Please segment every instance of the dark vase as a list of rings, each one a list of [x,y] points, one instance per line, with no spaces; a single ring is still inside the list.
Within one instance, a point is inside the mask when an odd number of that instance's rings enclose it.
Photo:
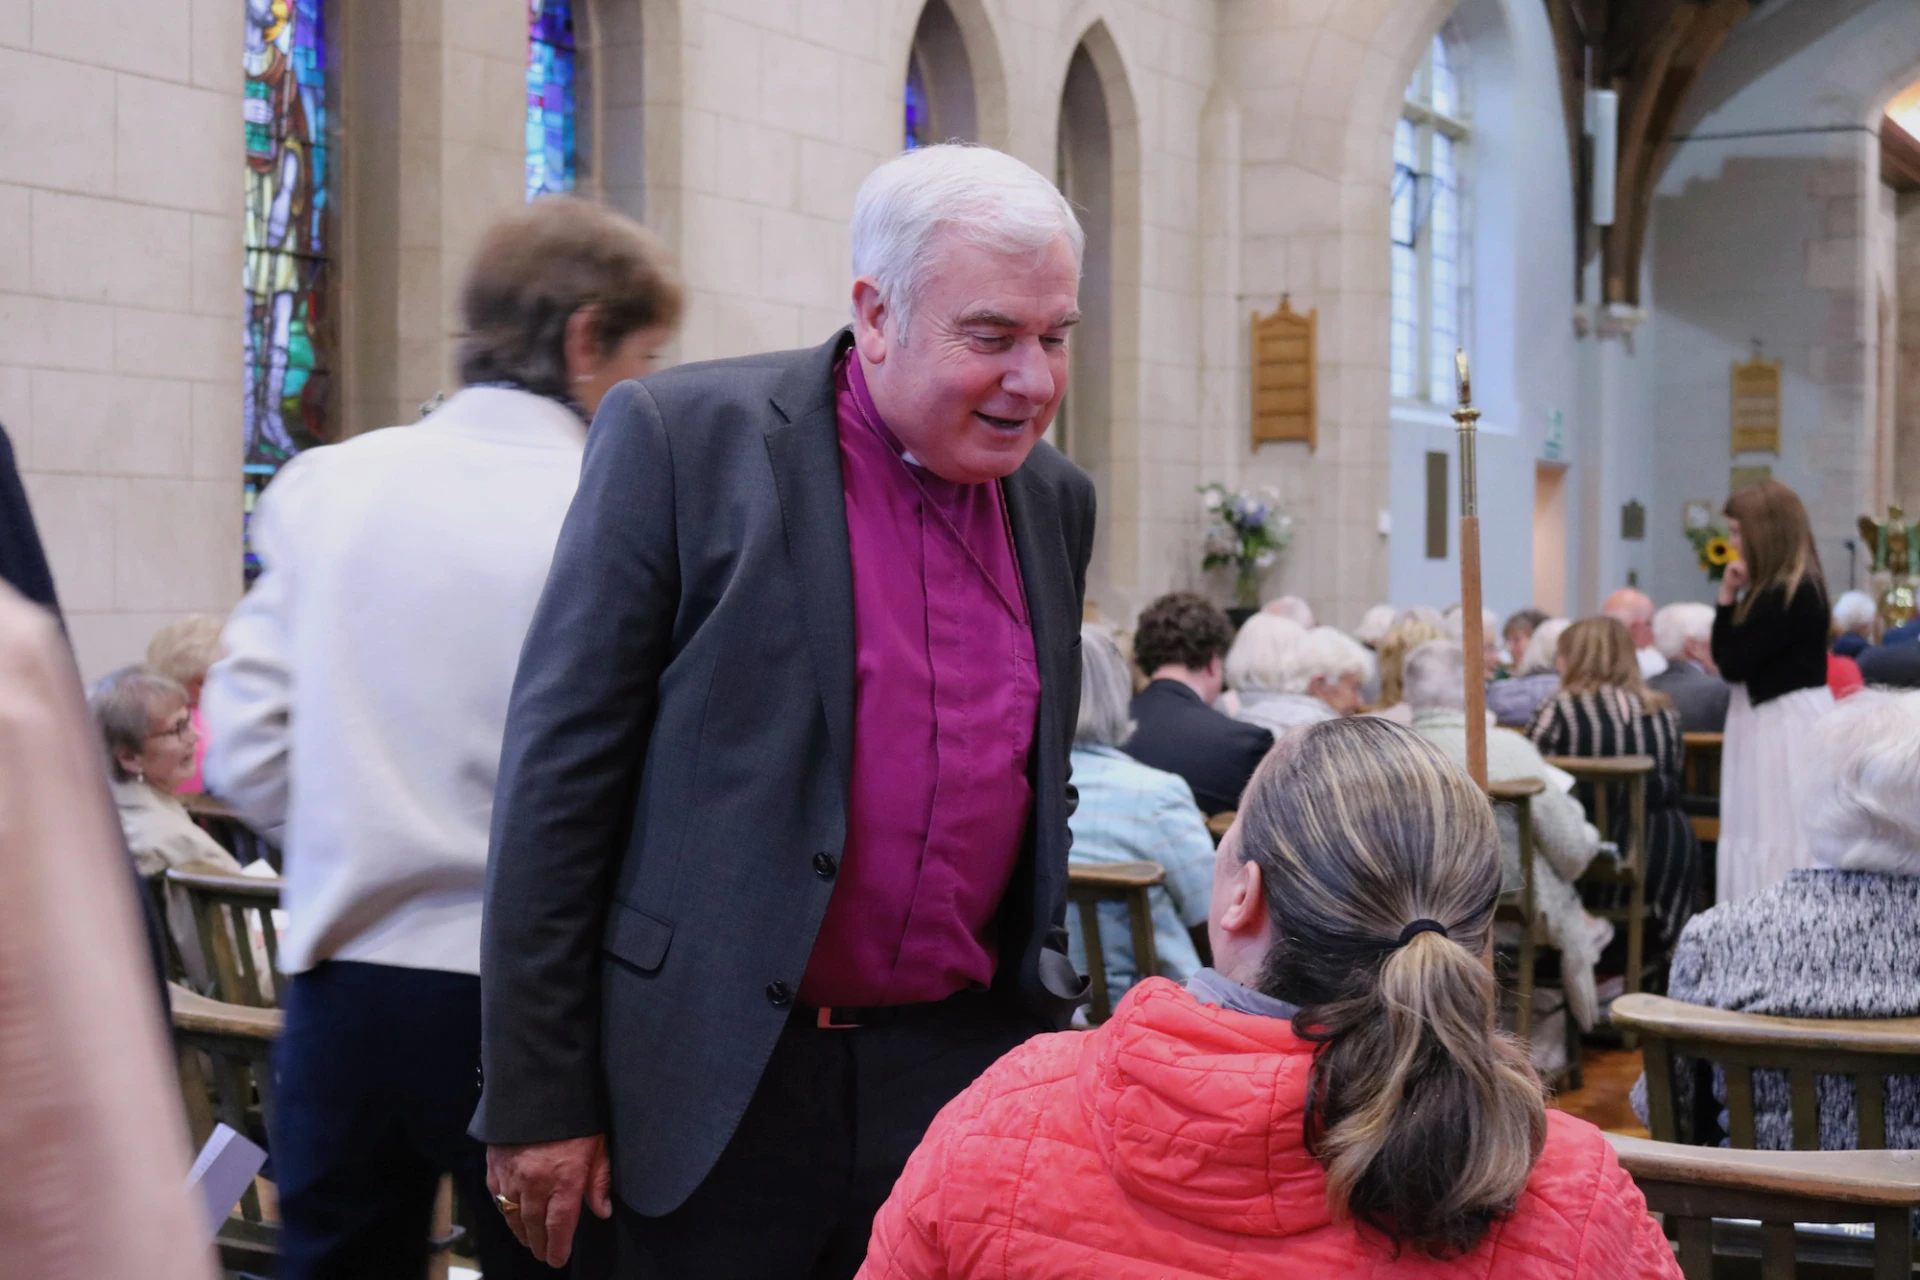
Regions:
[[[1258,607],[1242,606],[1234,606],[1226,608],[1225,612],[1233,624],[1236,632],[1252,617],[1260,611]]]

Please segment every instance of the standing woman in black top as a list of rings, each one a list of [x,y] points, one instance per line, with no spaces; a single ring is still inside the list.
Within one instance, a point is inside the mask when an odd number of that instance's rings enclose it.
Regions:
[[[1771,478],[1733,494],[1724,508],[1736,557],[1721,580],[1711,651],[1723,677],[1732,683],[1721,774],[1721,829],[1717,857],[1717,901],[1733,902],[1784,879],[1791,870],[1810,865],[1793,783],[1812,725],[1834,702],[1827,684],[1826,653],[1829,607],[1826,585],[1804,507],[1792,490]]]

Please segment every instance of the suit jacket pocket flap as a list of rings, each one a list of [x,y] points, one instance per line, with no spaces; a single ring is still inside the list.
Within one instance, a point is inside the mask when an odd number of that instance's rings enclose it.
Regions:
[[[664,960],[674,931],[674,924],[617,901],[611,907],[603,945],[607,952],[640,970],[650,972],[658,969]]]

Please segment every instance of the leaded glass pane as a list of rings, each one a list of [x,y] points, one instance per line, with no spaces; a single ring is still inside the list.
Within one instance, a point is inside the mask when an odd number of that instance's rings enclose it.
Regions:
[[[930,123],[929,100],[919,59],[917,53],[910,56],[904,95],[905,127],[904,136],[904,150],[913,150],[930,142]]]
[[[1437,33],[1433,39],[1431,52],[1430,91],[1429,103],[1435,111],[1443,115],[1453,116],[1458,114],[1459,101],[1458,88],[1446,40]]]
[[[528,0],[529,30],[526,76],[526,198],[574,191],[576,177],[576,54],[571,0]]]
[[[330,213],[326,34],[322,0],[250,1],[245,7],[243,119],[246,161],[243,358],[244,510],[249,519],[258,493],[296,452],[328,440],[331,339],[329,296]],[[260,568],[249,547],[244,553],[248,580]]]

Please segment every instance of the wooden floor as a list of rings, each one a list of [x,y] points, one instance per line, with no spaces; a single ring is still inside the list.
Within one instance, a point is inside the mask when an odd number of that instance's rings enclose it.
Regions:
[[[1605,1131],[1640,1137],[1650,1136],[1632,1111],[1629,1099],[1631,1090],[1642,1069],[1642,1059],[1639,1051],[1588,1048],[1583,1056],[1584,1083],[1580,1090],[1559,1094],[1550,1105],[1588,1121]]]

